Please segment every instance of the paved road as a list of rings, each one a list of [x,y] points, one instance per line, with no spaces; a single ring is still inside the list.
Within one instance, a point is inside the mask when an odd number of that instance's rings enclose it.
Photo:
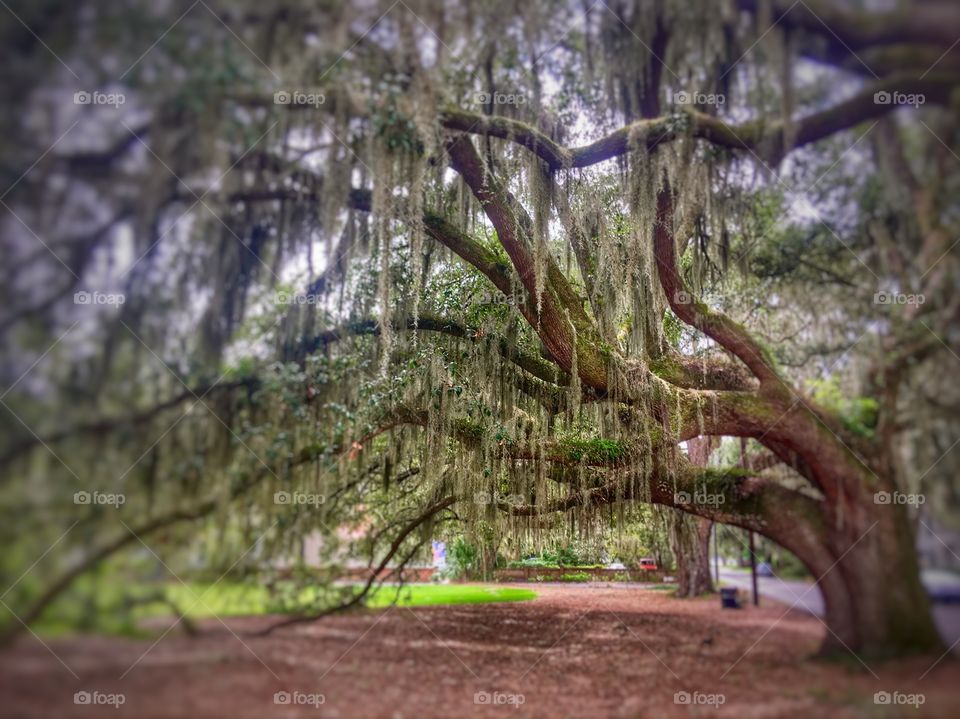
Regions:
[[[758,588],[761,598],[766,597],[809,612],[818,616],[824,616],[824,601],[819,588],[810,581],[782,579],[774,577],[758,577]],[[960,617],[960,604],[936,603],[933,608],[934,618],[942,638],[948,646],[958,645],[954,647],[954,652],[960,652]],[[725,568],[720,568],[720,578],[723,583],[745,589],[749,595],[751,588],[751,578],[749,572]]]

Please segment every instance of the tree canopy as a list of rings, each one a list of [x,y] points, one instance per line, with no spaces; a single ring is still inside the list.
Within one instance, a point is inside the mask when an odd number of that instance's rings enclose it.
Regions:
[[[911,549],[916,519],[903,503],[877,504],[875,495],[937,497],[938,521],[951,522],[956,497],[957,313],[959,8],[951,3],[707,2],[341,2],[62,3],[12,3],[4,27],[4,133],[4,415],[4,573],[12,578],[64,533],[70,539],[10,596],[11,609],[28,625],[80,574],[125,548],[226,568],[242,557],[297,557],[305,538],[319,532],[332,560],[359,534],[373,567],[414,557],[438,525],[453,523],[484,542],[533,545],[628,523],[633,503],[654,503],[760,532],[794,552],[823,583],[833,643],[881,652],[935,644]],[[908,581],[888,599],[859,599],[893,551],[904,553]],[[745,456],[728,451],[710,466],[692,461],[686,443],[701,436],[749,439]]]

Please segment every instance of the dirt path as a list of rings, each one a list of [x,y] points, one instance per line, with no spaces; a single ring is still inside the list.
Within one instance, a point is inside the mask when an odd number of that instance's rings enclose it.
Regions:
[[[866,668],[854,657],[844,664],[809,661],[825,630],[817,618],[776,605],[722,612],[716,599],[681,601],[654,590],[579,586],[541,586],[535,602],[392,610],[335,617],[255,639],[246,633],[264,624],[263,617],[209,621],[201,638],[190,639],[175,629],[158,642],[91,637],[47,642],[66,667],[32,636],[0,655],[0,715],[7,717],[218,717],[262,719],[266,717],[603,717],[696,716],[719,717],[960,717],[960,664],[927,656]],[[922,707],[875,705],[874,692],[923,693]],[[88,691],[96,702],[123,694],[122,707],[74,704],[74,692]],[[721,706],[675,704],[676,692],[687,692],[693,702],[722,702]],[[290,704],[275,704],[276,692],[288,692]]]

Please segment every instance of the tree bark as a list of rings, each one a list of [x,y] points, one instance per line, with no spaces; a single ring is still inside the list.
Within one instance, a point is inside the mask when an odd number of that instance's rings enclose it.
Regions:
[[[673,510],[671,521],[671,546],[676,562],[676,572],[678,587],[675,595],[682,598],[694,598],[713,591],[713,586],[709,563],[709,539],[712,523],[709,519],[693,516],[683,511]]]
[[[942,650],[942,643],[932,619],[929,599],[921,582],[913,532],[903,505],[875,505],[871,495],[863,499],[870,503],[860,517],[855,518],[845,527],[833,530],[827,540],[833,554],[841,556],[832,572],[838,575],[838,582],[821,582],[827,609],[829,633],[825,640],[823,652],[841,652],[845,644],[856,652],[875,657],[897,656],[912,653]]]
[[[714,590],[709,561],[709,540],[712,524],[710,519],[689,514],[685,512],[674,510],[671,522],[671,546],[676,562],[676,570],[678,585],[676,596],[683,598],[693,598]],[[716,445],[715,438],[697,437],[687,442],[689,459],[692,465],[703,468],[707,466],[710,454]]]

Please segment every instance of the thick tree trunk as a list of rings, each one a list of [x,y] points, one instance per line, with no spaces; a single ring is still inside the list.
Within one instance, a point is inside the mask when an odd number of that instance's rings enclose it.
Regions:
[[[702,517],[694,517],[681,511],[675,511],[671,521],[671,544],[675,559],[678,587],[676,595],[683,598],[692,598],[713,591],[713,586],[709,563],[709,539],[712,522]]]
[[[834,532],[829,541],[842,556],[833,571],[840,576],[846,596],[837,596],[839,590],[833,583],[824,589],[826,604],[850,605],[851,611],[828,625],[834,634],[827,637],[824,650],[842,650],[844,643],[856,652],[871,656],[895,656],[918,652],[942,651],[942,643],[932,619],[929,599],[921,582],[913,535],[905,510],[902,506],[884,505],[870,505],[870,511],[844,529]]]
[[[883,501],[900,485],[891,466],[875,456],[871,471],[853,463],[841,468],[820,465],[831,472],[818,476],[818,482],[830,495],[818,498],[791,490],[773,480],[748,476],[731,482],[729,475],[718,478],[688,468],[681,485],[687,490],[703,487],[708,493],[722,493],[724,501],[714,505],[695,502],[677,502],[679,494],[667,480],[653,487],[652,500],[710,519],[756,531],[794,553],[807,567],[824,597],[826,633],[821,653],[848,655],[851,651],[862,660],[918,653],[942,654],[944,648],[932,619],[929,600],[920,579],[913,531],[906,504]],[[684,597],[696,592],[697,574],[682,563],[678,576]],[[702,549],[706,560],[707,533],[704,529]],[[684,550],[692,544],[680,542]]]
[[[677,510],[672,518],[671,529],[671,543],[676,563],[678,585],[677,596],[685,598],[692,598],[713,591],[713,586],[709,562],[709,540],[712,523],[709,519],[693,516]],[[717,443],[714,438],[698,437],[688,441],[687,446],[688,455],[691,463],[699,467],[706,467],[711,453]]]
[[[929,599],[920,579],[913,534],[905,508],[901,505],[875,504],[871,492],[848,508],[846,515],[835,516],[829,525],[802,527],[795,523],[786,532],[779,529],[766,535],[796,554],[812,574],[824,598],[827,633],[820,651],[825,655],[854,653],[861,658],[881,658],[916,653],[938,653],[943,651],[943,645],[932,619]]]

